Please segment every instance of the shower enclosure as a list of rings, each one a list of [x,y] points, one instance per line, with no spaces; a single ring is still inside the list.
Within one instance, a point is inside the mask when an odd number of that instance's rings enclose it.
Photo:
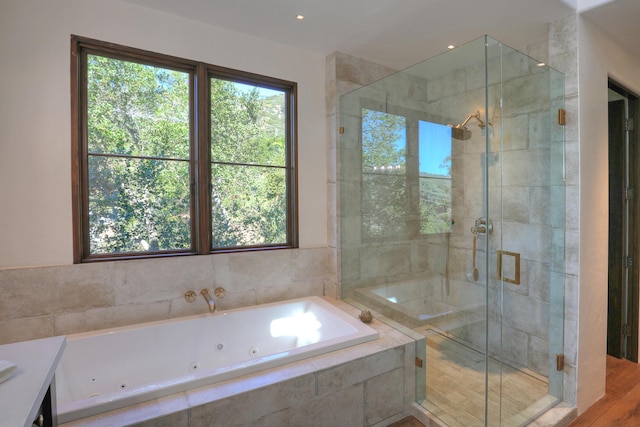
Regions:
[[[416,378],[418,403],[449,426],[521,426],[562,400],[564,268],[564,75],[489,37],[483,37],[348,93],[340,98],[340,132],[338,158],[340,288],[344,299],[371,309],[376,316],[418,336]]]

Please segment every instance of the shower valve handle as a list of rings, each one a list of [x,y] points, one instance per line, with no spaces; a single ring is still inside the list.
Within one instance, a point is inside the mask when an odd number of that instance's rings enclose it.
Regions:
[[[471,233],[475,235],[482,235],[491,234],[493,230],[493,224],[491,220],[486,218],[478,218],[475,221],[475,225],[471,229]]]

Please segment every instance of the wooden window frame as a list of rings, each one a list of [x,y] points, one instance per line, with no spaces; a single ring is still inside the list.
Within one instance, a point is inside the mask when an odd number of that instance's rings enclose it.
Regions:
[[[73,254],[74,263],[208,254],[218,253],[298,248],[297,135],[297,83],[167,55],[72,35],[71,40],[71,121]],[[90,254],[88,202],[87,80],[86,54],[93,54],[186,72],[190,74],[190,183],[192,188],[191,197],[191,248],[184,250],[169,250],[154,252],[135,252],[104,254]],[[287,241],[281,244],[258,245],[215,248],[211,247],[212,238],[210,176],[210,116],[211,112],[209,82],[210,78],[215,78],[280,90],[285,93],[286,113],[286,156],[285,165],[287,204]]]

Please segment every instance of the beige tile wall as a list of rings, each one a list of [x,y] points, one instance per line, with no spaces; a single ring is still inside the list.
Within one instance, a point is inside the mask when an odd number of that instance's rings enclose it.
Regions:
[[[225,287],[228,296],[217,302],[219,309],[228,309],[312,295],[323,295],[326,283],[330,283],[328,272],[328,252],[326,248],[313,249],[281,250],[143,260],[109,262],[62,266],[0,270],[0,343],[7,343],[178,317],[207,312],[208,306],[201,297],[193,304],[185,303],[184,294],[188,289],[198,292],[203,288]]]
[[[326,58],[326,84],[327,92],[326,99],[327,121],[327,188],[329,204],[328,209],[328,226],[329,266],[331,282],[327,287],[327,295],[335,296],[339,299],[342,295],[341,282],[341,252],[340,243],[342,238],[340,228],[341,221],[349,220],[340,214],[341,206],[339,198],[339,177],[340,153],[338,147],[340,120],[340,96],[394,73],[397,70],[338,52],[334,52]],[[357,226],[353,231],[357,231]]]
[[[580,183],[579,155],[580,151],[579,136],[578,52],[577,16],[573,15],[551,24],[549,30],[549,64],[563,73],[565,77],[565,106],[567,118],[565,129],[565,165],[566,171],[565,194],[566,205],[565,218],[565,253],[564,262],[565,270],[564,293],[564,349],[565,359],[563,395],[565,402],[576,406],[577,386],[577,359],[579,288],[580,279],[579,272],[579,243],[580,205],[579,201]]]

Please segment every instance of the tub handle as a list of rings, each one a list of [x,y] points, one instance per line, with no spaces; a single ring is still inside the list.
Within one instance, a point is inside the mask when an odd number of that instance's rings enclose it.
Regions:
[[[193,303],[197,300],[197,296],[196,292],[192,290],[189,290],[185,292],[184,297],[186,302],[189,303]]]

